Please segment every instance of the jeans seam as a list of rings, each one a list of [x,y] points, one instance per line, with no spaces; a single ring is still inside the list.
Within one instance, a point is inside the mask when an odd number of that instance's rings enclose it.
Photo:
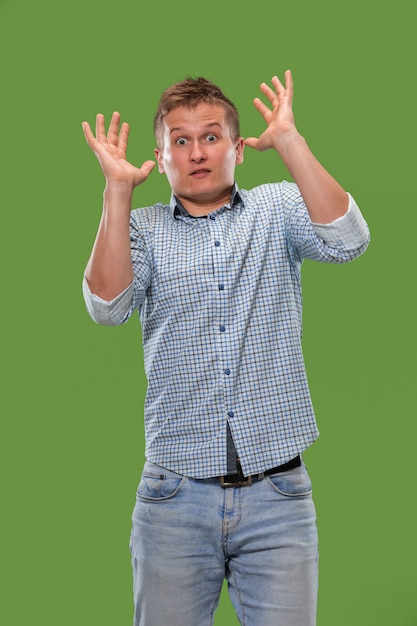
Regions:
[[[242,621],[240,622],[241,626],[247,626],[247,624],[245,612],[245,605],[242,599],[242,597],[240,589],[237,581],[237,577],[235,572],[233,568],[232,567],[231,569],[229,564],[230,572],[231,572],[230,579],[232,579],[235,587],[236,592],[236,596],[238,599],[241,607],[242,613]]]

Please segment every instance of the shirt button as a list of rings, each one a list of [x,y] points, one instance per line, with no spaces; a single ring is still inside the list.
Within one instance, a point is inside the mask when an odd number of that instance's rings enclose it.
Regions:
[[[214,240],[214,245],[218,247],[219,245],[220,247],[220,241],[216,240],[215,242]]]
[[[220,332],[225,332],[226,329],[225,326],[221,325],[219,328]]]
[[[230,375],[231,372],[229,368],[226,368],[224,371],[224,372],[226,375]]]
[[[209,219],[213,221],[217,218],[213,215],[210,215],[209,218]]]
[[[223,284],[219,284],[218,288],[220,289],[218,290],[224,290],[224,285]]]
[[[228,416],[232,418],[233,416],[234,418],[234,413],[233,411],[229,411],[228,414]]]

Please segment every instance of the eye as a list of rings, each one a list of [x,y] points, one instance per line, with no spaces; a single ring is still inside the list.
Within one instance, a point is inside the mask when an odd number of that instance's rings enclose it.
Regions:
[[[212,142],[216,141],[217,138],[216,135],[212,134],[208,134],[206,138],[207,142]]]
[[[185,138],[181,137],[177,138],[179,139],[176,139],[175,143],[178,145],[186,145],[187,141]]]

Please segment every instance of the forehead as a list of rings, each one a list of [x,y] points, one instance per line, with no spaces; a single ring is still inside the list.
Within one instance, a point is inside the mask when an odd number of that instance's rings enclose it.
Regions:
[[[180,106],[170,111],[164,118],[164,133],[170,135],[176,132],[187,131],[191,131],[199,129],[209,129],[217,126],[223,129],[227,129],[226,114],[224,107],[218,104],[200,103],[194,107]]]

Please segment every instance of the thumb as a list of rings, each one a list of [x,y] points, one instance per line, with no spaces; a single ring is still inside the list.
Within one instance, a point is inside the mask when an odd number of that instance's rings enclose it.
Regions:
[[[244,140],[244,144],[250,147],[251,148],[257,148],[258,140],[256,137],[249,137]]]
[[[146,160],[142,165],[140,169],[144,174],[147,178],[155,166],[156,164],[155,162],[151,160]]]

